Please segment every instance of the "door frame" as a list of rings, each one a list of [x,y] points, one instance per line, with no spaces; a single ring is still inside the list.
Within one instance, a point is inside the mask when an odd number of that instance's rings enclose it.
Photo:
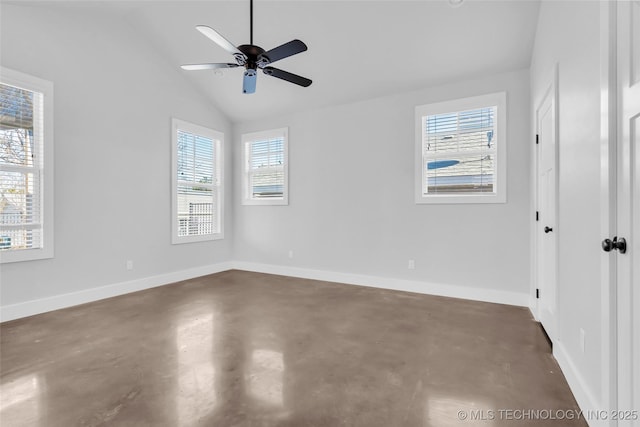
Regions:
[[[558,105],[559,95],[558,83],[559,75],[559,65],[555,62],[546,80],[544,94],[539,100],[534,113],[534,121],[535,134],[539,136],[539,111],[549,96],[552,100],[552,118],[556,142],[554,151],[555,184],[555,212],[556,224],[553,232],[556,233],[555,243],[556,261],[555,265],[556,289],[555,321],[553,327],[556,336],[547,335],[553,344],[556,339],[559,328],[559,320],[557,298],[558,294],[559,246],[558,230],[559,216],[559,113]],[[533,260],[533,286],[534,310],[532,310],[537,321],[541,320],[540,312],[542,308],[536,292],[541,288],[539,282],[542,276],[540,272],[541,264],[538,256],[540,248],[540,235],[539,230],[540,222],[536,220],[535,213],[539,211],[540,202],[539,197],[540,184],[538,178],[538,169],[540,161],[540,144],[534,144],[533,184],[534,213],[532,229],[534,250],[532,254]]]
[[[635,45],[637,32],[640,28],[640,0],[616,2],[617,12],[616,24],[617,28],[617,135],[616,143],[617,165],[617,214],[616,235],[628,239],[627,251],[624,255],[618,251],[614,257],[615,263],[612,268],[616,269],[617,307],[617,409],[622,410],[638,409],[639,402],[640,384],[638,356],[640,352],[640,341],[638,337],[640,301],[634,282],[635,276],[638,272],[640,228],[637,211],[640,206],[638,151],[636,146],[640,108],[640,85],[636,61],[640,59],[633,56],[639,54]],[[640,426],[637,419],[622,424]]]
[[[600,173],[600,232],[602,239],[609,238],[617,234],[617,171],[618,105],[617,68],[617,3],[613,1],[600,1],[600,53],[601,109],[600,132],[601,164]],[[602,336],[601,357],[601,393],[600,398],[604,409],[613,410],[618,407],[618,364],[617,319],[618,315],[617,304],[617,275],[615,257],[603,251],[600,258],[601,308],[601,332]],[[611,427],[619,425],[616,420],[609,419],[606,423]]]

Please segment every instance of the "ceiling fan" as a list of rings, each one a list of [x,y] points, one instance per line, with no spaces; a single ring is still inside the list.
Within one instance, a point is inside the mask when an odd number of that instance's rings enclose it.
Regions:
[[[195,26],[197,30],[234,56],[236,63],[207,63],[182,65],[181,68],[185,70],[204,70],[241,67],[245,68],[243,83],[243,93],[248,94],[256,92],[257,69],[261,69],[265,74],[305,87],[310,86],[313,80],[270,66],[272,63],[307,50],[307,46],[301,41],[296,39],[267,51],[253,44],[253,0],[250,0],[250,44],[246,45],[235,46],[215,30],[208,26],[202,25]]]

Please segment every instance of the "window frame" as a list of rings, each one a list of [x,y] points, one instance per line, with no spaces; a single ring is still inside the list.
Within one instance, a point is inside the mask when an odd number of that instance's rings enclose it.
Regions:
[[[415,204],[423,204],[505,203],[507,202],[507,131],[506,92],[497,92],[483,95],[415,106]],[[424,177],[423,122],[427,116],[451,113],[458,113],[464,111],[496,106],[494,131],[498,143],[496,147],[496,166],[494,170],[494,191],[490,193],[451,193],[447,194],[437,193],[424,193],[425,175]]]
[[[53,118],[54,112],[53,93],[54,87],[52,82],[15,70],[0,66],[0,82],[7,85],[42,94],[42,117],[42,147],[38,146],[34,147],[35,158],[34,163],[39,179],[40,216],[42,231],[42,246],[37,248],[0,251],[0,264],[47,259],[54,258],[54,131]],[[43,157],[37,158],[38,152]]]
[[[242,205],[278,205],[280,206],[289,204],[289,186],[288,173],[289,165],[288,154],[289,132],[288,127],[247,133],[242,134],[241,140],[242,144]],[[249,147],[252,142],[267,140],[267,139],[283,137],[283,188],[282,197],[274,198],[256,198],[252,197],[250,189],[250,177],[251,171],[250,166]]]
[[[172,118],[172,135],[171,139],[172,143],[172,153],[171,157],[172,167],[172,197],[171,222],[172,244],[181,244],[208,241],[220,240],[224,238],[224,133],[213,129],[175,118]],[[179,130],[211,139],[214,143],[213,152],[213,167],[216,172],[217,184],[213,183],[209,184],[202,183],[198,183],[199,186],[207,187],[211,187],[213,195],[217,193],[215,210],[217,210],[218,226],[218,230],[210,234],[190,236],[179,236],[178,215],[178,197],[177,190],[180,182],[178,179],[178,132]],[[195,183],[183,182],[188,185],[192,185]]]

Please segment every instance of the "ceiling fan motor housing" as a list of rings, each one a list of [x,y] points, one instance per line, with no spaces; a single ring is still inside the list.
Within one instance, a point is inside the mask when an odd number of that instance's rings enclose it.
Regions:
[[[265,51],[261,47],[253,45],[238,45],[238,50],[244,54],[244,57],[236,54],[236,58],[240,66],[244,65],[245,69],[243,83],[243,93],[248,94],[255,93],[257,80],[257,67],[261,68],[269,64],[269,59],[262,55]],[[242,60],[238,60],[239,57]]]
[[[264,57],[265,50],[258,46],[254,45],[241,45],[237,48],[247,57],[242,59],[242,63],[238,61],[239,65],[244,65],[247,70],[255,70],[259,67],[262,68],[270,63],[269,59],[265,55]],[[238,59],[239,55],[235,58]]]

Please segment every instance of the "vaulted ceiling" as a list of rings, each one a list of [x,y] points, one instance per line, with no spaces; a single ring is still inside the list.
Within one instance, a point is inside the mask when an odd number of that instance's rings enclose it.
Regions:
[[[180,71],[189,80],[235,122],[344,103],[491,74],[529,67],[540,2],[523,0],[500,1],[468,0],[454,8],[448,0],[379,1],[303,0],[276,1],[256,0],[254,6],[254,43],[267,50],[298,37],[308,45],[308,51],[278,62],[276,67],[313,79],[312,86],[304,88],[259,73],[256,94],[242,94],[242,68],[219,71]],[[194,29],[199,24],[211,26],[236,45],[249,44],[249,0],[202,1],[79,1],[65,2],[65,7],[99,7],[118,14],[131,23],[142,38],[167,59],[168,65],[178,68],[181,64],[205,62],[234,62],[233,57]],[[48,1],[49,7],[58,2]]]

